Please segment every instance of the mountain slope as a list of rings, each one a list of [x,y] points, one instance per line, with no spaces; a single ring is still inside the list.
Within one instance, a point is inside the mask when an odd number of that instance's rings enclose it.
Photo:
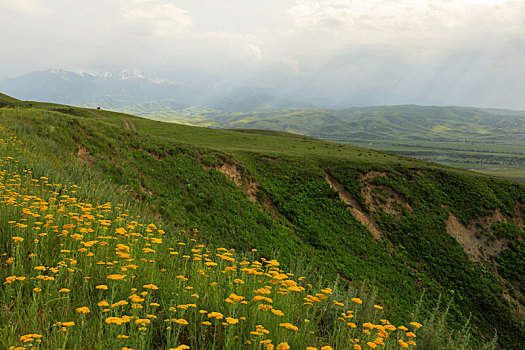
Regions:
[[[293,132],[316,137],[330,141],[362,146],[409,156],[467,169],[478,169],[486,171],[501,170],[498,174],[508,172],[508,178],[516,178],[516,174],[525,173],[525,140],[523,136],[525,132],[525,112],[504,110],[457,107],[415,106],[417,105],[363,107],[340,110],[318,109],[288,109],[260,108],[248,113],[237,113],[233,114],[218,110],[208,109],[170,107],[152,102],[153,103],[124,107],[120,109],[153,119],[219,128],[253,128]],[[518,180],[525,181],[525,176],[518,176]]]
[[[122,69],[113,73],[101,71],[85,71],[75,72],[58,69],[50,69],[42,71],[38,71],[0,81],[0,90],[22,99],[32,99],[93,107],[101,106],[107,109],[118,109],[138,104],[151,103],[180,108],[195,106],[220,109],[227,111],[249,111],[254,108],[270,105],[282,107],[284,106],[311,105],[284,98],[269,89],[248,87],[228,82],[217,82],[186,84],[148,75],[138,70]]]
[[[9,103],[12,103],[20,101],[16,99],[4,94],[0,93],[0,107],[5,105]]]
[[[366,149],[331,143],[303,136],[269,131],[246,130],[226,131],[163,123],[108,111],[83,109],[59,105],[17,102],[1,109],[0,124],[35,149],[30,166],[37,177],[70,174],[71,180],[89,189],[97,176],[123,188],[130,202],[137,201],[160,219],[183,228],[196,227],[205,239],[244,251],[256,247],[265,258],[278,251],[284,264],[292,266],[300,253],[313,264],[324,278],[332,280],[337,276],[351,285],[364,280],[377,286],[381,300],[396,307],[392,312],[392,320],[401,320],[409,314],[424,290],[425,312],[430,312],[440,294],[453,301],[449,323],[457,326],[471,314],[478,340],[491,338],[496,329],[502,348],[519,349],[524,328],[524,282],[515,278],[523,268],[523,221],[525,214],[525,188],[517,184],[399,156]]]

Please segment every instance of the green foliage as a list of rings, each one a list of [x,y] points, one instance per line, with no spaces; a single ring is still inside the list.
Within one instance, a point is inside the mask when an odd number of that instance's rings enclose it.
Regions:
[[[465,225],[497,209],[509,217],[514,214],[517,203],[525,203],[525,188],[519,185],[386,153],[330,143],[302,136],[270,131],[240,130],[236,131],[214,130],[157,122],[112,112],[81,109],[72,107],[31,103],[32,109],[22,103],[17,108],[1,108],[0,124],[23,139],[34,150],[19,159],[24,166],[31,167],[36,175],[64,179],[67,184],[82,184],[82,195],[96,203],[127,201],[147,216],[181,228],[196,227],[206,241],[244,251],[256,247],[263,258],[279,255],[284,265],[293,267],[299,255],[311,263],[322,278],[333,280],[338,276],[349,286],[365,281],[376,286],[381,301],[391,306],[391,320],[406,320],[422,291],[426,290],[420,313],[425,318],[436,313],[432,301],[442,296],[455,301],[440,319],[445,328],[461,329],[471,317],[473,334],[490,339],[497,328],[499,345],[507,349],[518,348],[525,325],[502,296],[502,284],[489,270],[469,261],[461,246],[447,233],[445,220],[453,212]],[[327,174],[342,184],[366,215],[376,221],[384,235],[381,240],[375,240],[364,225],[359,222],[326,181]],[[501,275],[510,280],[524,271],[520,263],[523,252],[518,243],[511,243],[497,258]],[[237,185],[218,170],[222,165],[235,166],[244,184]],[[377,210],[371,210],[363,191],[368,185]],[[497,228],[508,239],[516,238],[512,226]],[[244,192],[249,185],[256,188],[256,203],[252,202]],[[362,178],[371,171],[382,174],[367,182]],[[388,213],[382,208],[392,202],[398,214]],[[137,131],[125,127],[131,120]]]
[[[208,127],[279,130],[313,136],[330,141],[362,146],[432,161],[466,169],[477,169],[494,175],[525,182],[525,157],[523,140],[521,136],[525,131],[525,113],[515,111],[458,107],[418,106],[414,105],[365,107],[340,110],[318,109],[287,109],[261,108],[249,113],[230,113],[219,110],[194,107],[179,109],[159,103],[146,103],[124,108],[124,111],[154,119]]]
[[[498,263],[498,272],[519,289],[523,293],[525,293],[525,242],[521,240],[510,241],[508,248],[502,251],[496,259]]]
[[[515,224],[511,222],[507,223],[503,222],[497,222],[492,226],[492,230],[495,237],[497,238],[501,238],[516,239],[521,236],[523,236],[523,231]]]

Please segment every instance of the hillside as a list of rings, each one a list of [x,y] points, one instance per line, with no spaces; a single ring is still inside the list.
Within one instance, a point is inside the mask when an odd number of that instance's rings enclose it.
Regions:
[[[119,108],[121,110],[159,120],[187,123],[193,125],[220,128],[250,128],[287,131],[320,138],[329,141],[355,145],[396,153],[466,169],[477,169],[525,182],[525,141],[523,137],[525,130],[525,112],[505,110],[455,107],[418,106],[414,105],[350,108],[341,110],[319,109],[289,109],[261,108],[249,113],[229,113],[215,109],[195,108],[181,108],[164,101],[147,103]]]
[[[11,97],[4,94],[0,93],[0,106],[2,106],[9,103],[13,103],[19,101],[16,99]]]
[[[328,142],[295,134],[258,130],[215,130],[155,121],[114,112],[32,102],[8,101],[0,110],[0,123],[4,140],[15,135],[30,150],[19,155],[19,166],[31,169],[35,178],[46,176],[51,184],[60,181],[67,186],[78,185],[78,195],[87,203],[120,203],[134,207],[146,217],[169,227],[198,230],[200,238],[211,244],[248,252],[255,248],[259,257],[270,259],[277,253],[283,266],[290,270],[300,261],[308,261],[325,281],[338,280],[346,289],[363,284],[376,287],[378,298],[393,322],[402,322],[409,318],[424,291],[421,314],[430,315],[440,300],[453,300],[446,322],[450,329],[460,329],[469,317],[473,328],[473,349],[497,335],[501,349],[519,349],[525,325],[524,243],[525,187],[518,184],[379,151]],[[6,251],[11,251],[10,240],[4,237],[0,241]],[[0,279],[11,275],[2,264]],[[445,348],[421,343],[420,348]]]

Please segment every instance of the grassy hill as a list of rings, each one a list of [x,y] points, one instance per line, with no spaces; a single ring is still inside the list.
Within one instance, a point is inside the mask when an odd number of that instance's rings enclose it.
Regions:
[[[7,105],[5,104],[17,102],[19,101],[16,99],[1,93],[0,94],[0,106]]]
[[[250,128],[287,131],[316,137],[330,141],[367,147],[436,162],[466,169],[476,169],[525,182],[525,141],[523,137],[525,130],[525,112],[496,109],[488,109],[455,107],[418,106],[414,105],[365,107],[340,110],[316,109],[260,109],[251,113],[228,113],[213,109],[185,108],[170,107],[169,103],[152,102],[128,107],[123,110],[158,120],[178,122],[194,125],[221,128]]]
[[[14,152],[19,169],[31,169],[31,173],[41,186],[53,188],[54,198],[74,194],[79,203],[93,203],[100,215],[104,214],[104,204],[109,202],[112,219],[126,220],[119,208],[125,208],[162,228],[166,240],[180,239],[179,230],[198,230],[198,240],[214,247],[234,248],[240,254],[255,254],[249,258],[272,260],[276,255],[286,271],[304,274],[306,264],[313,284],[333,285],[337,279],[341,297],[352,297],[356,288],[369,297],[371,311],[374,301],[384,305],[384,314],[391,322],[399,325],[414,317],[427,322],[427,331],[422,327],[417,347],[424,349],[458,348],[467,341],[461,327],[467,322],[472,328],[472,348],[479,349],[497,333],[499,347],[507,349],[521,349],[525,316],[524,245],[525,187],[519,184],[379,151],[328,142],[300,135],[262,130],[215,130],[155,121],[119,113],[32,102],[9,101],[0,110],[0,122],[4,151]],[[340,348],[354,346],[326,331],[337,316],[320,316],[314,336],[285,337],[276,325],[270,334],[300,347],[306,344],[341,344]],[[9,329],[10,322],[27,314],[15,316],[11,300],[16,295],[7,293],[10,283],[3,290],[4,305],[11,305],[1,313],[0,325],[5,332],[2,344],[8,344],[22,329],[29,330],[26,322]],[[161,347],[169,335],[196,344],[190,335],[205,332],[201,328],[172,335],[154,321],[155,326],[139,346]],[[18,254],[15,242],[9,236],[14,221],[4,210],[0,242],[7,255]],[[77,277],[64,277],[71,287],[83,286],[84,299],[90,300],[98,291],[83,282],[79,271]],[[219,309],[216,296],[209,295],[204,283],[199,294],[203,302]],[[4,179],[3,201],[7,201],[7,185],[16,184],[28,174],[19,170],[20,175]],[[304,314],[294,313],[292,305],[285,314],[296,315],[289,322],[302,322],[301,332],[309,332]],[[9,263],[0,264],[0,280],[16,274]],[[66,254],[55,249],[48,252],[54,264]],[[226,284],[225,295],[237,291],[233,277]],[[93,311],[84,321],[96,324],[101,314]],[[156,269],[148,266],[148,273],[161,278]],[[246,348],[240,345],[221,344],[222,348]],[[82,270],[95,268],[82,259]],[[195,277],[201,273],[196,269],[185,271]],[[221,339],[231,339],[215,327]],[[447,313],[436,311],[444,308],[452,300]],[[188,254],[203,254],[200,247]],[[171,290],[166,280],[161,289]],[[77,210],[74,201],[68,211]],[[20,272],[29,265],[20,264]],[[421,297],[421,307],[415,310]],[[435,331],[444,328],[449,332]]]

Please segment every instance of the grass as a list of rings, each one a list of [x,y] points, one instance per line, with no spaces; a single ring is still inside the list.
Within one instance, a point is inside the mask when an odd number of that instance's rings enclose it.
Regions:
[[[483,169],[477,170],[478,172],[489,175],[502,178],[512,179],[518,182],[525,183],[525,170],[520,169],[508,168],[494,168],[490,169]]]
[[[180,109],[169,104],[152,102],[122,109],[125,111],[154,119],[217,128],[244,128],[278,130],[313,136],[329,141],[360,146],[418,158],[424,160],[467,169],[482,169],[488,166],[510,167],[519,170],[525,170],[525,155],[522,135],[525,131],[525,112],[459,107],[416,106],[412,105],[351,108],[344,110],[312,109],[262,109],[249,113],[227,113],[223,111],[196,107]],[[514,175],[503,171],[499,174],[513,180]]]
[[[251,249],[257,249],[257,258],[269,261],[278,257],[283,269],[299,276],[304,270],[294,270],[298,260],[303,259],[323,282],[312,282],[318,291],[328,284],[333,290],[337,301],[343,300],[338,293],[369,299],[366,292],[355,293],[363,283],[375,286],[377,297],[369,297],[384,307],[383,311],[396,326],[413,319],[414,306],[424,292],[417,322],[431,325],[443,322],[446,331],[417,340],[423,344],[445,344],[450,348],[467,347],[480,348],[498,333],[498,344],[505,349],[519,348],[523,319],[503,297],[503,292],[516,294],[518,286],[502,282],[490,271],[498,267],[497,256],[489,257],[482,264],[470,261],[461,247],[446,231],[445,219],[453,213],[467,224],[484,217],[498,208],[508,221],[514,218],[516,205],[525,202],[523,186],[472,173],[382,152],[330,143],[296,135],[266,131],[244,130],[234,131],[205,129],[158,122],[117,113],[49,104],[13,102],[0,110],[0,123],[7,134],[23,139],[26,151],[16,155],[20,168],[31,169],[34,178],[46,177],[66,188],[77,184],[78,201],[99,206],[111,201],[112,212],[117,204],[143,217],[142,225],[153,222],[165,231],[164,239],[180,239],[180,229],[198,228],[200,244],[211,250],[221,246],[236,250],[235,261],[252,260]],[[383,235],[380,240],[375,240],[363,224],[359,222],[326,181],[326,173],[340,182],[367,214],[375,220]],[[500,259],[507,277],[520,273],[515,251],[502,250]],[[411,206],[411,211],[400,209],[393,213],[380,204],[392,202],[393,193]],[[455,300],[441,319],[434,310],[441,294],[443,300]],[[316,345],[337,344],[323,333],[318,338]],[[236,169],[236,178],[226,176],[219,170],[228,166]],[[251,201],[245,192],[250,186],[256,187]],[[364,181],[363,176],[378,173],[374,179]],[[464,341],[464,334],[471,335],[472,340]],[[369,188],[372,198],[363,195]],[[178,243],[174,241],[167,246],[174,248]],[[338,289],[332,286],[339,277]],[[446,345],[435,345],[438,350]]]
[[[324,288],[318,286],[321,281],[301,276],[312,272],[297,269],[292,273],[285,273],[277,261],[260,258],[255,249],[245,254],[237,254],[234,249],[212,248],[201,243],[196,229],[189,233],[150,224],[121,204],[106,203],[101,205],[86,203],[75,196],[79,188],[74,185],[64,186],[45,177],[34,177],[33,172],[20,166],[17,158],[11,156],[23,152],[23,143],[14,137],[0,138],[0,148],[5,155],[0,162],[1,230],[10,234],[1,236],[1,243],[7,253],[3,255],[0,278],[3,282],[1,298],[4,306],[0,319],[3,331],[0,340],[3,348],[16,349],[62,348],[109,349],[185,349],[241,349],[332,348],[375,348],[394,349],[414,346],[418,323],[394,326],[384,318],[383,307],[374,303],[374,294],[360,296],[357,290],[343,291],[334,284]]]

